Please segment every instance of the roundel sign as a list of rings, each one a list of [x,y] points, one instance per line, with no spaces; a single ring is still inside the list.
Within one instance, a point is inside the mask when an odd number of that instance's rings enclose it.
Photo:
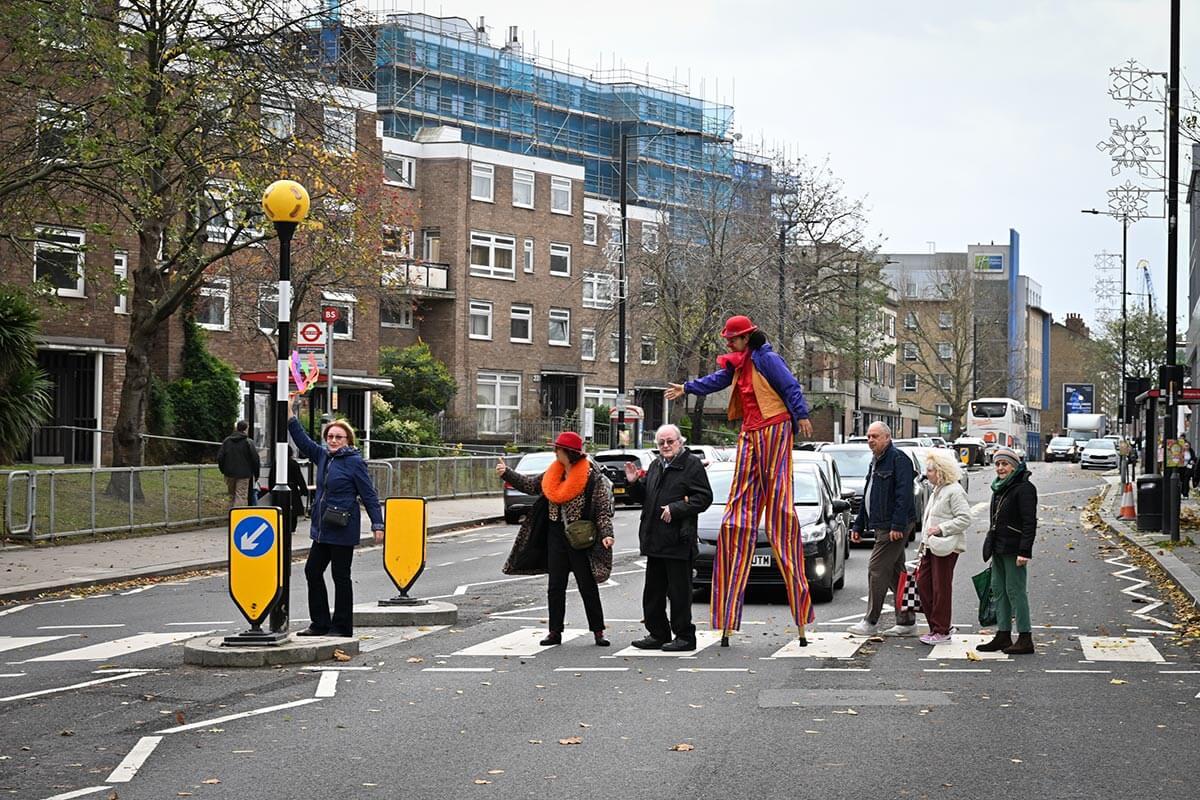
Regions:
[[[340,317],[340,311],[337,307],[331,306],[322,307],[322,317],[325,322],[329,324],[333,324],[339,321]]]
[[[301,324],[298,333],[298,344],[303,345],[321,347],[325,345],[326,332],[325,325],[319,323],[309,322]]]

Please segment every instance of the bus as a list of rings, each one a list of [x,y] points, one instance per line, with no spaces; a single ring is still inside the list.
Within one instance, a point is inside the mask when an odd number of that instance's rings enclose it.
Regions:
[[[966,436],[979,438],[984,442],[986,458],[990,462],[991,453],[998,447],[1007,447],[1017,452],[1022,458],[1026,458],[1027,428],[1029,417],[1023,404],[1012,398],[985,398],[972,399],[968,404],[966,426]]]

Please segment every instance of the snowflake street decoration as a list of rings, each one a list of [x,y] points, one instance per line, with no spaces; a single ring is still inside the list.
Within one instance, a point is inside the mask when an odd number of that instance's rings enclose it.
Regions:
[[[1135,221],[1148,216],[1148,196],[1157,190],[1137,186],[1128,180],[1123,184],[1113,189],[1107,190],[1110,214],[1116,217],[1124,218],[1130,221]]]
[[[1110,68],[1110,85],[1109,94],[1115,100],[1122,103],[1131,108],[1136,102],[1148,102],[1153,100],[1151,77],[1155,74],[1147,70],[1134,59],[1130,59],[1118,67]]]
[[[1162,160],[1152,157],[1161,155],[1161,148],[1150,143],[1145,127],[1147,120],[1142,115],[1135,124],[1124,125],[1114,118],[1109,120],[1112,131],[1108,139],[1097,143],[1097,150],[1109,153],[1114,163],[1111,171],[1114,176],[1118,175],[1122,169],[1128,167],[1137,169],[1140,176],[1147,177],[1151,174],[1147,162]]]

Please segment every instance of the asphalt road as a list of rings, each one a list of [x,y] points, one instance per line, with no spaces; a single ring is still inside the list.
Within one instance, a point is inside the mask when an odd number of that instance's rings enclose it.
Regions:
[[[866,550],[853,549],[845,589],[817,609],[820,633],[806,651],[789,646],[787,605],[781,591],[751,592],[742,632],[728,649],[709,646],[686,656],[634,656],[623,651],[642,632],[635,510],[618,511],[614,580],[602,589],[612,648],[593,646],[576,595],[568,598],[568,628],[582,635],[547,651],[528,646],[545,630],[545,578],[511,579],[498,572],[516,527],[498,526],[434,538],[414,593],[458,603],[461,619],[452,629],[358,629],[364,653],[348,663],[256,670],[218,670],[183,665],[179,641],[201,633],[243,629],[220,575],[54,601],[0,607],[0,793],[23,798],[196,798],[599,797],[746,797],[750,796],[999,798],[1194,797],[1200,698],[1200,652],[1186,650],[1169,637],[1173,611],[1110,539],[1080,526],[1080,509],[1102,481],[1066,463],[1032,467],[1041,495],[1041,526],[1029,577],[1038,654],[999,660],[970,661],[967,646],[930,648],[913,639],[864,642],[842,632],[864,612]],[[979,635],[970,575],[977,572],[990,473],[975,473],[969,499],[980,509],[957,573],[954,617],[962,636]],[[363,548],[354,566],[358,601],[392,595],[375,548]],[[296,569],[294,627],[303,626],[303,575]],[[707,620],[707,605],[695,606],[697,621]]]

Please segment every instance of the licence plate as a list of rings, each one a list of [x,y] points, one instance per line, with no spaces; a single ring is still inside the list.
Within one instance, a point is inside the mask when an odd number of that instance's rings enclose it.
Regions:
[[[768,567],[772,566],[772,555],[768,553],[769,554],[757,554],[752,556],[751,567]]]
[[[621,487],[614,487],[613,489],[614,495],[620,495],[625,493],[625,488]]]

